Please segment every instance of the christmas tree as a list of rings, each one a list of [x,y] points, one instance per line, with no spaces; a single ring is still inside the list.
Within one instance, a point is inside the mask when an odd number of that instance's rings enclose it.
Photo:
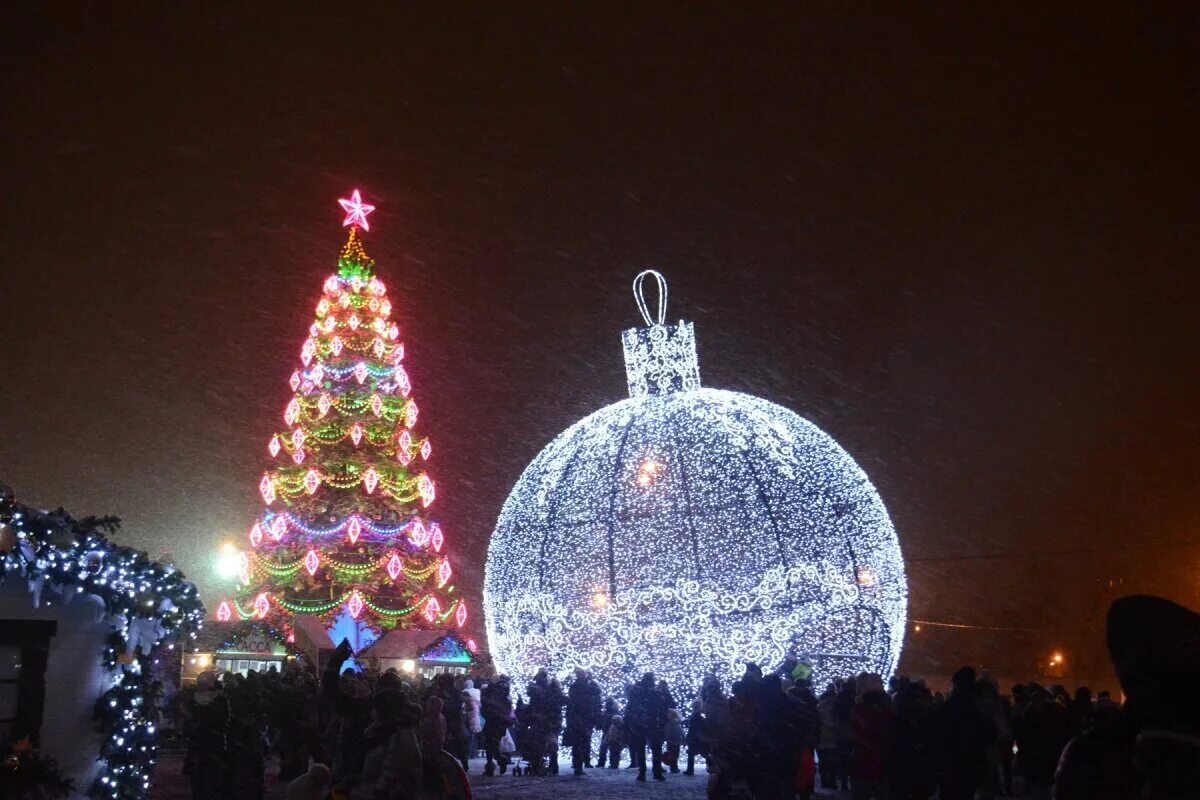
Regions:
[[[452,572],[441,527],[427,515],[435,497],[435,485],[424,468],[432,453],[431,441],[416,432],[419,411],[403,361],[405,351],[385,288],[361,244],[373,206],[364,204],[357,190],[341,201],[349,235],[315,310],[315,319],[300,351],[300,367],[289,377],[293,394],[282,416],[287,427],[270,437],[267,448],[273,461],[258,485],[266,507],[249,532],[249,546],[242,557],[240,587],[234,599],[220,604],[218,619],[257,619],[289,631],[294,615],[314,615],[327,624],[346,618],[361,631],[377,632],[396,627],[438,627],[451,620],[460,627],[467,621],[467,606],[453,596]]]

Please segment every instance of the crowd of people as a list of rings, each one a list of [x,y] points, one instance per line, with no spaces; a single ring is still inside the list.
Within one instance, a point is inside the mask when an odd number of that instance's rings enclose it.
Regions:
[[[792,800],[809,797],[819,788],[848,791],[855,800],[966,800],[1025,795],[1038,799],[1200,797],[1197,694],[1183,680],[1194,681],[1200,664],[1200,616],[1157,598],[1128,598],[1115,604],[1109,616],[1109,645],[1125,696],[1123,705],[1104,692],[1023,683],[1004,693],[991,677],[966,666],[954,674],[950,691],[944,696],[918,681],[865,673],[814,688],[807,665],[791,661],[769,672],[751,663],[728,690],[713,676],[698,687],[671,687],[648,672],[617,696],[606,696],[585,670],[576,670],[564,685],[543,669],[520,694],[507,676],[486,677],[478,689],[469,678],[444,675],[414,685],[392,670],[372,677],[343,669],[350,648],[343,643],[320,678],[298,668],[249,676],[202,674],[185,704],[184,723],[189,745],[186,767],[196,800],[264,797],[264,759],[274,750],[289,800],[322,800],[333,791],[348,798],[405,798],[446,772],[445,758],[468,771],[470,758],[483,754],[485,776],[512,772],[533,777],[559,773],[559,747],[570,750],[572,772],[581,777],[590,769],[635,769],[637,782],[704,772],[711,800]]]

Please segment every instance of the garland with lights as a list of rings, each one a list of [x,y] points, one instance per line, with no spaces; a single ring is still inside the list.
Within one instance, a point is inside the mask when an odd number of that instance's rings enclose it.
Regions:
[[[183,633],[194,639],[204,617],[204,609],[195,587],[175,568],[152,561],[146,553],[112,544],[104,534],[112,534],[120,527],[117,517],[88,517],[76,520],[60,509],[48,513],[15,502],[11,489],[0,485],[0,582],[15,577],[28,581],[36,602],[47,587],[69,598],[80,592],[98,597],[117,625],[106,641],[101,665],[113,675],[113,684],[96,702],[95,717],[103,738],[100,749],[101,772],[89,790],[89,797],[121,800],[144,797],[149,787],[157,750],[155,729],[150,714],[150,665],[157,649]]]
[[[305,654],[294,644],[294,638],[286,632],[263,620],[248,618],[231,625],[221,643],[216,649],[219,652],[229,651],[249,637],[257,635],[269,642],[275,642],[284,647],[288,654],[297,659],[303,659]]]
[[[856,461],[824,432],[785,407],[743,393],[701,388],[694,330],[691,322],[666,323],[666,280],[649,269],[634,279],[634,295],[646,326],[622,332],[630,397],[599,410],[568,428],[542,450],[520,477],[502,509],[489,548],[484,581],[484,607],[490,647],[498,669],[519,681],[543,666],[563,677],[576,667],[587,668],[607,691],[616,692],[646,670],[669,681],[676,691],[692,691],[710,674],[733,681],[751,660],[771,669],[794,657],[813,665],[816,684],[865,671],[889,675],[897,664],[905,629],[907,585],[899,541],[882,500]],[[647,277],[659,283],[659,308],[653,319],[641,288]]]
[[[272,435],[266,446],[273,463],[257,484],[266,507],[249,531],[247,550],[241,555],[240,585],[234,597],[219,604],[217,619],[261,619],[289,632],[294,614],[314,614],[327,624],[346,613],[360,631],[378,632],[395,627],[429,627],[452,619],[461,628],[469,611],[450,583],[453,572],[440,525],[426,511],[436,498],[436,486],[423,467],[432,455],[432,443],[414,431],[420,412],[404,362],[405,351],[386,291],[362,245],[362,233],[370,229],[366,218],[373,210],[355,190],[350,198],[340,200],[349,232],[334,273],[327,277],[300,354],[300,365],[288,381],[293,394],[282,415],[287,428]]]

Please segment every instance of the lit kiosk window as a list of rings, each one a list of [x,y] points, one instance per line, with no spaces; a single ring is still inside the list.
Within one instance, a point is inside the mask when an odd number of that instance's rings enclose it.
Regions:
[[[740,675],[748,659],[771,669],[791,656],[812,664],[816,683],[866,670],[891,675],[897,663],[905,629],[907,586],[899,542],[882,500],[857,462],[828,435],[787,408],[747,394],[701,387],[693,324],[666,322],[666,283],[658,273],[646,270],[635,279],[634,294],[646,325],[622,333],[630,397],[601,409],[570,427],[545,447],[520,476],[501,511],[488,551],[484,599],[489,642],[498,670],[522,680],[543,665],[561,676],[578,666],[591,670],[610,693],[649,669],[685,692],[713,672],[727,681]],[[652,315],[642,290],[648,278],[659,285],[658,313]]]

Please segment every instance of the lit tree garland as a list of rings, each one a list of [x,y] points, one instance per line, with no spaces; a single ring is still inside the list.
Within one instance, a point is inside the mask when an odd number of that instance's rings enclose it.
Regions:
[[[118,623],[103,650],[103,666],[114,674],[114,683],[96,702],[95,715],[103,736],[99,757],[103,767],[88,795],[119,800],[144,797],[149,788],[157,751],[155,727],[149,712],[151,704],[149,668],[157,649],[183,633],[194,640],[205,613],[195,587],[177,569],[154,562],[143,552],[111,544],[102,532],[115,533],[120,523],[116,517],[74,519],[61,510],[44,512],[16,503],[9,488],[0,486],[0,581],[16,576],[28,581],[38,597],[47,586],[69,596],[75,593],[93,594],[103,602],[106,614]]]
[[[636,278],[634,292],[647,326],[623,332],[630,398],[603,408],[564,431],[529,464],[503,506],[489,549],[484,582],[485,615],[491,650],[500,670],[521,678],[544,666],[563,676],[575,667],[589,668],[610,692],[650,669],[681,691],[694,690],[708,673],[732,680],[749,660],[771,669],[793,656],[812,663],[817,682],[866,670],[888,675],[895,669],[903,638],[908,588],[898,539],[882,501],[861,468],[832,438],[788,409],[746,394],[701,388],[692,324],[665,324],[666,286],[659,274],[648,270]],[[661,300],[653,321],[640,288],[646,276],[658,280]]]
[[[383,284],[374,274],[374,264],[362,247],[361,232],[369,230],[368,216],[373,210],[357,192],[340,201],[350,231],[334,272],[325,281],[308,334],[300,350],[300,364],[288,381],[294,393],[283,411],[286,428],[269,437],[266,448],[274,463],[258,482],[266,508],[250,530],[238,594],[218,607],[218,619],[262,619],[288,630],[294,614],[313,614],[327,622],[346,612],[359,624],[372,630],[467,622],[467,606],[453,595],[453,568],[444,552],[445,534],[426,512],[436,497],[436,486],[424,467],[433,454],[432,443],[416,431],[420,412],[404,362],[405,349]]]

